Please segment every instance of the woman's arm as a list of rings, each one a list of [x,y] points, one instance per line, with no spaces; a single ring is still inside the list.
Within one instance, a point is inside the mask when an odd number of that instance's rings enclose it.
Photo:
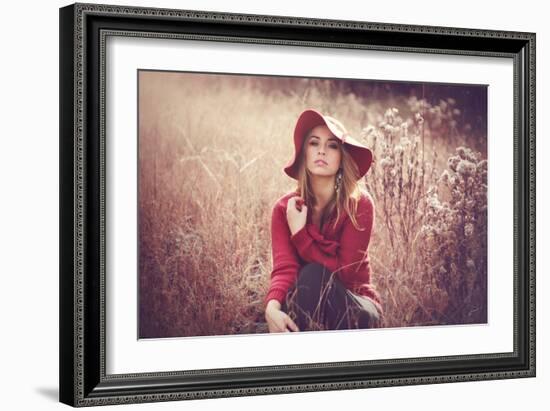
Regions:
[[[286,218],[286,208],[279,201],[273,208],[272,212],[271,227],[272,252],[273,268],[271,274],[271,281],[269,290],[265,299],[266,304],[271,300],[277,300],[280,304],[285,299],[287,292],[290,287],[296,280],[300,267],[299,258],[295,248],[290,239],[291,235]]]
[[[266,304],[265,315],[266,321],[270,332],[280,332],[299,331],[298,327],[288,315],[281,310],[281,305],[285,298],[289,288],[296,280],[300,267],[299,258],[293,245],[290,240],[290,232],[286,218],[286,211],[282,203],[278,203],[273,207],[271,226],[272,249],[273,269],[271,275],[271,282],[270,287],[265,299]]]

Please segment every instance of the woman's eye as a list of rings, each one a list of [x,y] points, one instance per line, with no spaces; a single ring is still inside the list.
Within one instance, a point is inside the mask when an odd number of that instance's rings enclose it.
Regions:
[[[318,144],[316,141],[312,141],[311,140],[310,145],[315,146],[319,145]]]
[[[328,146],[332,149],[337,149],[338,147],[338,145],[335,144]]]

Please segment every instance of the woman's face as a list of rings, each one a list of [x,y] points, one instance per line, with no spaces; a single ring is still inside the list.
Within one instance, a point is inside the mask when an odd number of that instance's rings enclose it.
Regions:
[[[341,162],[341,157],[340,140],[332,134],[326,125],[320,125],[312,129],[306,141],[305,152],[306,166],[311,174],[319,176],[332,176],[337,173]]]

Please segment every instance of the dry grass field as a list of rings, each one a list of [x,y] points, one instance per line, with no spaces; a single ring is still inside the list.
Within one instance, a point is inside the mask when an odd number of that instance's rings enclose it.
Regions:
[[[270,215],[275,200],[295,187],[293,181],[281,171],[292,154],[292,132],[298,114],[306,108],[316,108],[341,120],[352,135],[365,142],[374,151],[375,163],[366,177],[367,186],[375,201],[376,219],[369,249],[373,281],[384,300],[384,327],[487,322],[487,187],[486,112],[472,108],[475,95],[457,93],[458,88],[432,86],[429,91],[416,85],[410,87],[329,80],[206,75],[183,73],[139,72],[139,276],[140,338],[236,334],[268,332],[263,316],[263,300],[269,284],[271,268]]]

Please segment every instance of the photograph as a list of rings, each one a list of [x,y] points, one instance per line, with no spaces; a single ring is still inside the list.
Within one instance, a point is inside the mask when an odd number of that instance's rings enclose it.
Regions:
[[[487,323],[487,208],[488,202],[487,85],[356,79],[321,78],[147,70],[138,70],[138,126],[139,338],[154,338],[386,328]]]

